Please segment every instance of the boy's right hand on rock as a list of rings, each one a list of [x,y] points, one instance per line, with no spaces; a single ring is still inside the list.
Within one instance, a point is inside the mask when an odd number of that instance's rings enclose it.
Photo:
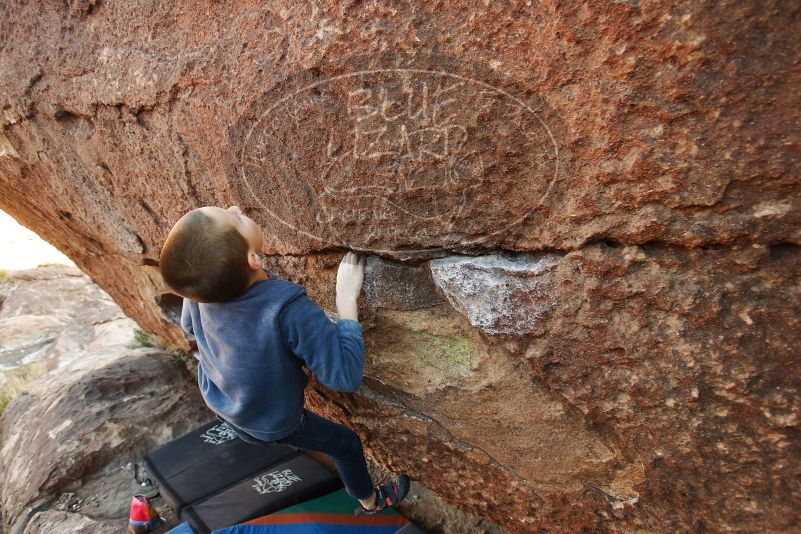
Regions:
[[[337,285],[336,289],[337,295],[337,300],[356,300],[361,290],[363,281],[364,267],[367,259],[365,255],[352,252],[348,252],[341,261],[337,276]]]
[[[340,265],[337,277],[337,293],[336,300],[338,315],[339,319],[350,319],[358,321],[357,298],[361,290],[366,256],[348,251]]]

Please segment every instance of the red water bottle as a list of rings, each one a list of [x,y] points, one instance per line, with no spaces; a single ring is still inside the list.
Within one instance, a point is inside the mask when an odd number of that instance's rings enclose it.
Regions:
[[[167,521],[160,517],[158,513],[147,496],[140,494],[132,496],[129,518],[128,534],[144,534],[161,525]]]

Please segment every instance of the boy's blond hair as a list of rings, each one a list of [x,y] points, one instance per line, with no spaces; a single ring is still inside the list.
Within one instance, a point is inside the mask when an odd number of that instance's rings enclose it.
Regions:
[[[249,248],[248,242],[235,227],[220,223],[201,211],[194,210],[186,215],[170,230],[160,253],[159,267],[163,280],[174,292],[189,299],[200,302],[222,302],[233,299],[242,294],[249,285],[250,273],[247,259]]]

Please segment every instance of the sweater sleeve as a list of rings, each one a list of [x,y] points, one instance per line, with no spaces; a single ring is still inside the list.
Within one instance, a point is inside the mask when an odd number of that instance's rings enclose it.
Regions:
[[[350,392],[358,390],[363,377],[364,359],[364,344],[362,336],[362,327],[358,321],[347,319],[334,323],[326,316],[325,312],[308,297],[304,290],[299,296],[286,304],[279,314],[279,323],[282,333],[294,355],[303,360],[323,385],[336,391]]]
[[[180,324],[182,328],[187,334],[194,335],[191,318],[189,307],[188,299],[184,298],[183,303],[181,315]]]

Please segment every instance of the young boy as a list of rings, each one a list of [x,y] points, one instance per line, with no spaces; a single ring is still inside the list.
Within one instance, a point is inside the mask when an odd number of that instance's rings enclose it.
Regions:
[[[241,439],[250,442],[286,443],[307,450],[319,451],[331,456],[349,494],[361,503],[356,513],[373,514],[398,503],[409,491],[409,477],[399,474],[383,484],[374,485],[368,472],[360,438],[351,429],[305,410],[303,392],[308,381],[304,365],[327,387],[337,391],[356,391],[363,379],[364,347],[356,302],[362,286],[365,256],[348,252],[341,262],[337,276],[336,299],[339,320],[335,324],[307,295],[304,286],[276,277],[262,268],[258,252],[262,249],[264,236],[258,225],[234,205],[227,209],[207,205],[185,214],[169,232],[160,255],[160,269],[163,279],[172,290],[184,297],[181,324],[186,332],[195,336],[199,352],[198,383],[205,402],[221,421],[227,422]]]

